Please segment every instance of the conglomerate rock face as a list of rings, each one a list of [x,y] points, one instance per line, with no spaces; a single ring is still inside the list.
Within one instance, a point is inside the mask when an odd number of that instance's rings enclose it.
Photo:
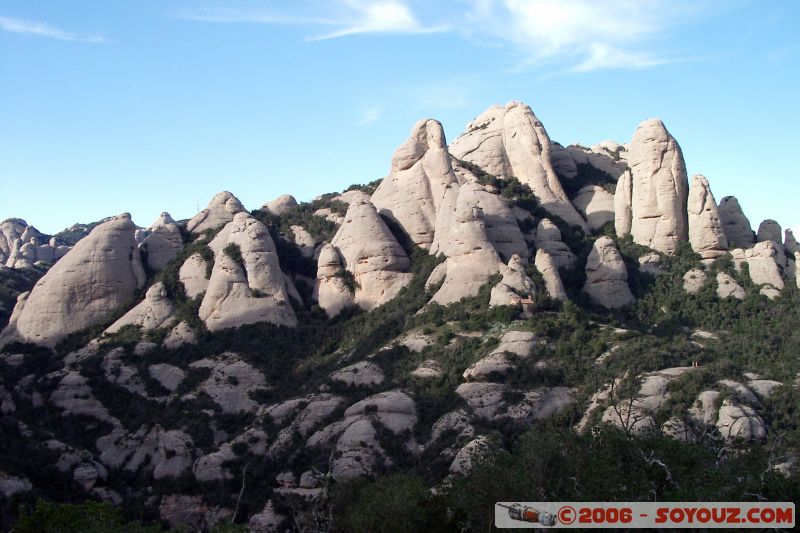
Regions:
[[[600,237],[595,242],[587,260],[586,269],[586,282],[583,289],[595,303],[608,308],[621,307],[633,303],[635,300],[627,284],[628,274],[623,260],[612,239],[608,237]]]
[[[693,176],[687,206],[689,230],[689,240],[694,251],[701,255],[702,259],[714,259],[725,254],[728,248],[728,242],[718,213],[717,206],[707,179],[701,174]]]

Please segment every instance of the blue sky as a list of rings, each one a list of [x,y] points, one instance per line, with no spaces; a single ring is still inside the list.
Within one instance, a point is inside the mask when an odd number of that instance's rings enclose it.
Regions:
[[[0,0],[0,218],[19,215],[45,232],[127,211],[144,227],[166,209],[177,219],[190,217],[220,190],[232,190],[250,210],[285,192],[301,200],[385,176],[393,152],[419,118],[432,117],[443,122],[449,140],[455,138],[472,118],[493,103],[521,100],[531,105],[555,141],[590,145],[605,139],[629,141],[639,121],[660,116],[682,146],[690,174],[701,172],[709,178],[715,196],[737,195],[755,229],[761,219],[772,218],[800,233],[797,160],[800,146],[800,34],[800,2],[729,0],[479,0],[440,2],[404,0],[252,1]]]

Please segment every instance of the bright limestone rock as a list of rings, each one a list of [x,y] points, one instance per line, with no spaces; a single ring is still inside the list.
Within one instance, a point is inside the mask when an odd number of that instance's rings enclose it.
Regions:
[[[188,221],[186,225],[187,230],[194,234],[198,234],[208,229],[215,229],[232,221],[236,214],[245,211],[244,207],[238,199],[230,192],[224,191],[214,196],[208,206]]]
[[[718,273],[716,278],[717,282],[717,288],[716,293],[718,297],[724,299],[733,297],[737,299],[742,300],[746,297],[746,293],[743,288],[739,285],[733,277],[724,272]]]
[[[536,254],[535,261],[535,267],[543,276],[545,287],[548,294],[551,299],[565,301],[568,299],[559,273],[557,264],[551,255],[543,249],[539,249]]]
[[[525,270],[525,266],[518,255],[513,255],[507,266],[501,270],[503,275],[502,280],[491,290],[489,307],[504,305],[513,305],[518,303],[523,299],[532,299],[535,293],[535,286]]]
[[[262,209],[266,210],[276,215],[282,215],[298,205],[297,200],[292,195],[284,194],[271,201],[265,203],[262,207]]]
[[[136,228],[128,214],[123,214],[95,227],[89,235],[78,242],[72,250],[49,270],[36,284],[21,309],[3,332],[0,343],[16,340],[52,346],[69,334],[106,320],[109,315],[133,298],[137,290],[144,285],[145,275],[134,236]]]
[[[707,280],[707,276],[704,271],[697,269],[690,269],[683,277],[683,289],[689,294],[697,294],[703,287]]]
[[[180,229],[175,221],[167,212],[163,212],[149,229],[150,233],[145,237],[140,246],[141,251],[145,254],[147,265],[153,271],[162,271],[170,261],[175,258],[183,247],[183,239]]]
[[[463,298],[476,295],[480,287],[488,281],[491,276],[501,271],[503,264],[497,252],[489,241],[485,227],[483,210],[478,206],[475,192],[478,185],[467,183],[459,188],[455,211],[453,212],[447,238],[442,240],[441,250],[447,258],[443,268],[445,275],[443,284],[430,301],[443,305],[456,302]]]
[[[174,311],[174,307],[168,297],[166,289],[162,282],[157,282],[149,288],[143,300],[105,330],[105,333],[115,333],[125,326],[129,325],[139,327],[144,331],[148,331],[167,326],[171,322]]]
[[[195,253],[188,257],[179,270],[179,279],[184,286],[186,294],[189,298],[194,298],[207,290],[209,282],[207,275],[207,262],[199,253]]]
[[[198,312],[199,316],[211,331],[258,322],[265,322],[292,327],[296,326],[296,318],[290,302],[285,279],[281,270],[274,244],[266,226],[246,212],[241,212],[208,244],[215,252],[215,262],[206,292]],[[225,250],[230,245],[239,250],[241,264]]]
[[[546,251],[552,258],[558,267],[572,267],[576,261],[576,257],[566,243],[562,242],[561,232],[557,226],[546,217],[539,222],[536,231],[535,243],[537,248]]]
[[[769,240],[758,243],[751,248],[743,250],[741,249],[735,249],[730,251],[738,272],[741,270],[742,263],[747,262],[750,277],[755,284],[762,285],[769,285],[780,291],[784,288],[784,283],[778,263],[779,253],[778,245]]]
[[[573,204],[582,216],[586,219],[590,230],[595,231],[599,229],[606,223],[614,220],[614,196],[601,187],[594,185],[589,185],[580,189],[577,195],[572,201]]]
[[[381,183],[371,197],[371,201],[380,213],[390,217],[401,225],[413,242],[423,248],[428,249],[433,241],[437,215],[444,197],[446,188],[457,183],[451,164],[442,126],[438,121],[428,119],[417,122],[413,128],[409,139],[397,149],[393,156],[390,174]]]
[[[705,260],[712,260],[725,254],[728,248],[728,242],[718,212],[716,202],[711,191],[707,178],[701,174],[693,175],[687,205],[689,229],[689,240],[693,249],[697,253]]]
[[[632,217],[632,177],[630,171],[625,171],[620,177],[617,183],[614,196],[614,214],[615,230],[618,236],[623,237],[631,233]]]
[[[729,246],[733,247],[746,248],[752,246],[755,242],[755,236],[749,222],[736,198],[732,196],[723,197],[718,207],[718,214],[722,224]]]
[[[586,269],[586,282],[583,289],[595,303],[608,308],[614,308],[632,304],[635,300],[627,284],[628,273],[623,260],[612,239],[608,237],[601,237],[595,241],[587,260]]]
[[[465,132],[451,144],[450,151],[457,158],[477,165],[490,174],[502,178],[515,177],[530,187],[544,209],[565,220],[568,224],[578,226],[586,232],[588,226],[572,205],[562,187],[551,162],[551,142],[545,129],[528,105],[518,102],[511,102],[503,106],[492,106],[472,121]]]
[[[321,247],[318,259],[317,280],[315,284],[313,297],[330,318],[335,316],[346,307],[353,304],[353,289],[344,281],[342,259],[337,249],[331,243],[326,243]]]
[[[682,152],[677,142],[659,119],[650,119],[640,124],[631,141],[628,159],[630,165],[632,178],[631,199],[631,233],[634,241],[663,253],[674,254],[680,242],[688,240],[687,204],[688,192],[688,178]]]

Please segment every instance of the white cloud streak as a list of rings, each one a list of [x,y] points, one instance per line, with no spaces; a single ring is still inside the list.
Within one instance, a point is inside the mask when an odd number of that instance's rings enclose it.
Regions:
[[[4,31],[29,36],[47,38],[68,41],[91,43],[103,43],[107,42],[106,38],[99,34],[87,35],[63,30],[45,23],[10,17],[0,17],[0,29]]]
[[[377,121],[382,117],[383,113],[383,108],[380,106],[373,106],[363,111],[361,118],[358,120],[357,125],[362,126],[369,125]]]

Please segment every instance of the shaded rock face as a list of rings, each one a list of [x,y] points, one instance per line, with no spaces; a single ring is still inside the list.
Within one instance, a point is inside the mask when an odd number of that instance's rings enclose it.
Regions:
[[[557,142],[551,141],[550,160],[552,166],[558,177],[566,179],[572,179],[578,176],[578,171],[576,163],[568,149]]]
[[[587,259],[586,270],[586,282],[583,289],[595,303],[608,308],[614,308],[632,304],[635,300],[628,286],[627,281],[628,274],[623,260],[612,239],[608,237],[601,237],[595,241],[593,248]]]
[[[692,177],[692,184],[690,189],[687,208],[689,229],[689,240],[694,251],[698,253],[704,259],[715,259],[725,254],[728,248],[728,242],[717,209],[717,205],[712,193],[707,179],[702,175],[698,174]]]
[[[718,297],[723,299],[732,297],[737,299],[742,300],[746,297],[746,293],[742,287],[737,283],[735,279],[728,274],[723,272],[718,273],[716,278],[717,282],[717,288],[716,293]]]
[[[366,310],[370,310],[391,300],[411,281],[413,275],[409,272],[410,260],[405,252],[381,218],[372,204],[366,201],[355,201],[350,205],[344,221],[330,244],[338,254],[339,266],[335,271],[330,267],[335,266],[335,257],[331,250],[326,250],[326,257],[320,255],[317,278],[319,285],[330,284],[334,286],[325,289],[319,288],[316,292],[324,294],[320,304],[331,317],[342,308],[340,301],[345,302],[350,296],[350,302]],[[330,277],[339,277],[342,268],[351,273],[355,282],[355,291],[340,292]],[[323,297],[326,290],[334,293],[334,298],[329,300]],[[329,312],[327,306],[329,302],[333,304]]]
[[[529,106],[519,102],[511,102],[503,106],[492,106],[471,122],[464,133],[451,144],[450,151],[456,158],[476,164],[487,172],[501,178],[515,177],[530,187],[544,209],[561,218],[571,225],[577,225],[586,232],[588,226],[569,201],[559,181],[551,162],[551,143],[546,131]]]
[[[284,194],[266,203],[262,207],[262,209],[266,210],[276,215],[281,215],[298,205],[297,200],[292,195]]]
[[[590,148],[577,144],[568,146],[567,150],[576,164],[589,165],[609,175],[614,179],[618,179],[628,168],[626,160],[627,156],[626,147],[614,141],[607,140],[594,145]]]
[[[447,258],[443,268],[445,277],[442,285],[430,301],[443,305],[459,301],[462,298],[476,295],[481,285],[487,282],[492,275],[498,273],[504,265],[487,237],[482,210],[478,205],[476,195],[477,185],[466,183],[458,189],[458,195],[446,239],[442,239],[441,250]]]
[[[782,245],[782,232],[780,224],[774,220],[766,219],[760,223],[757,233],[757,242],[772,241],[778,245]]]
[[[232,221],[236,214],[245,211],[244,207],[238,199],[230,192],[224,191],[215,195],[207,207],[189,220],[186,225],[187,230],[194,234],[198,234],[208,229],[215,229]]]
[[[199,390],[209,395],[220,407],[224,413],[238,413],[242,411],[254,411],[258,406],[250,396],[251,392],[266,388],[266,381],[262,373],[249,364],[241,360],[238,354],[226,352],[213,359],[202,359],[191,364],[191,368],[211,368],[210,376],[199,386]]]
[[[745,215],[737,199],[733,195],[722,198],[718,207],[718,214],[723,227],[724,232],[730,247],[746,248],[752,246],[755,242],[755,236],[750,225],[749,221]]]
[[[545,287],[550,298],[563,301],[567,301],[567,295],[558,271],[558,267],[552,256],[543,249],[539,249],[536,254],[535,261],[535,267],[543,276]]]
[[[163,212],[160,216],[149,229],[150,233],[141,243],[140,248],[146,258],[146,263],[149,268],[154,271],[162,271],[170,261],[175,258],[183,247],[183,240],[180,229],[177,224],[167,212]]]
[[[104,331],[107,333],[114,333],[120,330],[122,327],[130,325],[140,327],[144,332],[167,326],[171,320],[174,310],[172,303],[169,299],[165,288],[163,282],[157,282],[149,288],[143,301],[138,304]]]
[[[674,254],[680,242],[688,240],[688,224],[686,212],[688,193],[688,178],[682,152],[677,142],[659,119],[650,119],[639,125],[630,144],[628,160],[631,170],[632,181],[631,194],[631,233],[634,241],[663,253]]]
[[[420,121],[413,127],[410,138],[393,154],[391,172],[381,183],[371,197],[371,201],[380,213],[388,216],[399,223],[408,234],[412,241],[424,249],[428,249],[433,241],[437,215],[444,197],[446,188],[457,183],[447,150],[443,128],[438,121],[429,119]]]
[[[791,229],[785,229],[784,245],[787,253],[789,254],[793,254],[798,251],[800,251],[800,246],[797,241]]]
[[[587,220],[587,224],[590,230],[595,231],[599,229],[605,224],[615,219],[614,210],[614,196],[601,187],[594,185],[589,185],[580,189],[577,195],[572,201],[573,204],[582,216]]]
[[[3,332],[0,343],[15,340],[52,346],[69,334],[106,320],[111,313],[130,301],[145,282],[145,275],[134,236],[136,228],[127,213],[98,226],[85,238],[78,242],[70,252],[47,272],[36,284],[21,309]]]
[[[247,213],[238,213],[234,218],[214,239],[209,245],[215,253],[215,262],[205,295],[197,313],[211,331],[258,322],[269,322],[292,327],[296,325],[296,318],[291,305],[273,241],[266,226]],[[239,248],[242,264],[238,263],[225,249],[232,245]]]

